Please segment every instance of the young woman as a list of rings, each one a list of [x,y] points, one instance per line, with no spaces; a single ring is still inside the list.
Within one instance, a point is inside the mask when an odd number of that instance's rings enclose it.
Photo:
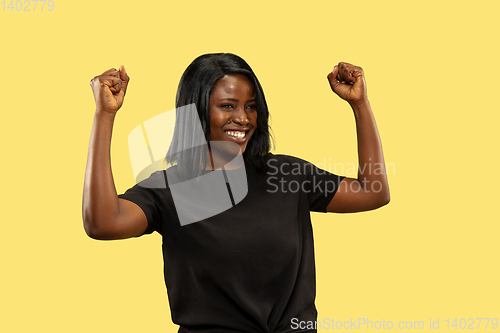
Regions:
[[[315,295],[315,265],[310,211],[327,212],[359,212],[378,208],[389,202],[389,191],[380,139],[367,96],[363,71],[360,67],[341,62],[327,75],[332,90],[352,107],[356,121],[360,170],[357,179],[341,177],[319,169],[296,157],[270,154],[269,114],[262,87],[252,70],[244,60],[234,54],[206,54],[195,59],[182,76],[176,98],[177,115],[174,137],[166,159],[172,167],[152,174],[146,182],[164,182],[165,186],[153,188],[140,183],[119,196],[115,189],[110,161],[110,146],[112,129],[116,113],[123,103],[129,79],[124,67],[109,70],[91,80],[96,103],[96,110],[90,142],[83,197],[83,217],[85,230],[90,237],[97,239],[124,239],[158,231],[163,237],[164,272],[173,322],[181,326],[178,332],[316,332],[299,324],[316,320]],[[179,111],[185,105],[194,105],[207,144],[193,150],[193,116]],[[209,177],[225,180],[228,191],[225,198],[216,183],[209,183],[207,192],[202,183]],[[184,177],[180,184],[196,179],[194,187],[180,195],[178,184],[170,180]],[[231,199],[230,203],[208,213],[205,207]],[[242,163],[230,166],[240,155]],[[186,177],[186,170],[195,171]],[[216,171],[224,174],[217,178]],[[243,182],[245,189],[238,188]]]

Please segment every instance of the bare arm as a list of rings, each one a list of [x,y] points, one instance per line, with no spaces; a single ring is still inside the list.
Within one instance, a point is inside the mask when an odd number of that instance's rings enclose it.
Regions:
[[[90,139],[83,195],[83,219],[85,231],[91,238],[104,240],[129,238],[141,235],[148,226],[147,219],[142,209],[132,202],[118,198],[111,167],[110,150],[113,125],[116,113],[122,105],[129,79],[123,66],[119,70],[111,69],[94,78],[91,83],[96,103],[96,110]]]
[[[358,147],[358,179],[346,178],[341,182],[336,194],[328,206],[326,211],[342,213],[366,211],[381,207],[390,201],[390,195],[385,164],[381,142],[374,116],[366,92],[366,84],[362,68],[346,63],[340,62],[328,76],[332,90],[351,105],[355,117]]]

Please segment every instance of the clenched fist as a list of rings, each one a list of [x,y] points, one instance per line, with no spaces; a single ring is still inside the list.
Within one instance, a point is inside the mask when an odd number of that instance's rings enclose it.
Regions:
[[[117,70],[113,68],[106,71],[102,74],[93,78],[90,82],[93,92],[96,104],[96,112],[106,112],[115,114],[122,105],[128,84],[130,79],[127,74],[123,65]]]
[[[341,98],[345,100],[351,104],[362,103],[368,100],[367,96],[366,83],[364,77],[363,68],[344,62],[340,62],[337,66],[335,66],[332,72],[328,74],[327,78],[333,91]]]

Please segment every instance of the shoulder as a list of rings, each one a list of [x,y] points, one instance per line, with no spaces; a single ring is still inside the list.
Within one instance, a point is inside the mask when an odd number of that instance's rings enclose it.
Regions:
[[[136,186],[147,189],[164,188],[168,187],[168,184],[167,184],[164,170],[160,170],[153,172],[149,177],[139,182],[138,182]]]
[[[277,155],[271,154],[269,158],[267,163],[268,169],[269,174],[275,174],[292,175],[297,176],[299,175],[306,176],[312,172],[316,167],[308,161],[293,156],[281,154]]]
[[[169,188],[169,186],[178,183],[187,176],[180,172],[180,168],[176,165],[170,167],[165,170],[158,170],[152,173],[151,173],[149,177],[137,183],[137,186],[148,189],[162,189]]]
[[[311,165],[311,163],[307,161],[297,157],[289,155],[281,154],[273,155],[275,154],[270,154],[269,157],[268,162],[268,166],[272,167],[274,165],[282,165],[286,166],[301,165],[301,166],[306,165]]]

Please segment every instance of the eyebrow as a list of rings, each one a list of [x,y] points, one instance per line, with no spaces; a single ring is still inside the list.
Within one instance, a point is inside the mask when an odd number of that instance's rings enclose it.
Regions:
[[[220,101],[224,101],[224,100],[228,101],[239,102],[239,100],[238,99],[230,98],[225,98],[218,100]],[[246,102],[248,103],[254,102],[256,101],[255,97],[254,99],[251,99]]]

